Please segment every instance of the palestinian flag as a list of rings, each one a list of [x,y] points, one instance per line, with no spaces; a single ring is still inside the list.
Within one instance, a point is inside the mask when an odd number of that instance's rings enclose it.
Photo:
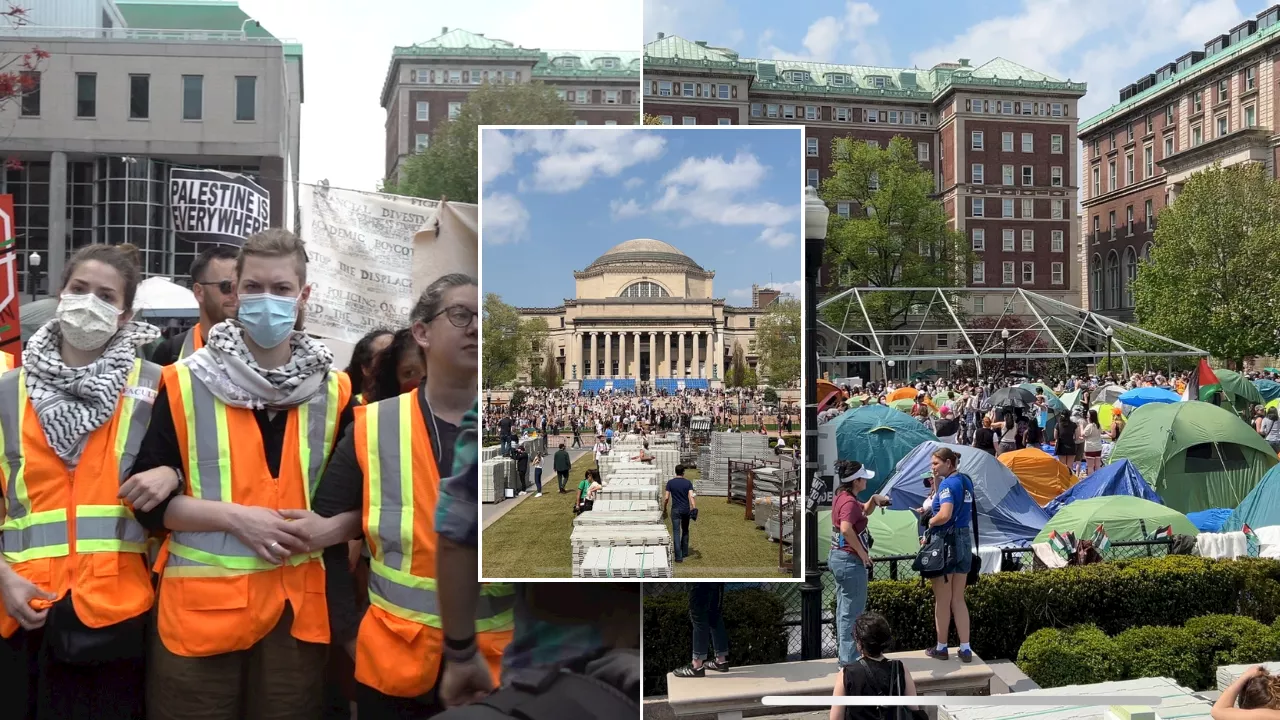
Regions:
[[[1151,537],[1152,540],[1163,540],[1172,539],[1173,533],[1171,525],[1167,525],[1156,530]]]
[[[1110,546],[1110,539],[1101,523],[1096,528],[1091,540],[1094,547],[1099,553],[1105,552]]]
[[[1069,539],[1069,535],[1062,535],[1055,530],[1050,533],[1048,538],[1050,547],[1063,558],[1068,558],[1074,549],[1074,544],[1073,539]]]
[[[1260,541],[1254,532],[1247,524],[1243,524],[1242,531],[1246,537],[1248,557],[1259,557],[1260,549]]]
[[[1217,396],[1223,391],[1219,380],[1205,359],[1201,358],[1198,366],[1192,374],[1183,395],[1183,400],[1197,400],[1217,403]]]

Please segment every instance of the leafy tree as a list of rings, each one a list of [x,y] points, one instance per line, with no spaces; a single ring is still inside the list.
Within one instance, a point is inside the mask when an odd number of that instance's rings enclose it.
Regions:
[[[1280,218],[1280,185],[1260,162],[1223,168],[1218,165],[1189,177],[1176,201],[1160,213],[1150,261],[1141,263],[1133,287],[1136,317],[1144,328],[1203,349],[1240,367],[1245,357],[1276,354],[1280,349]]]
[[[800,340],[802,327],[801,304],[798,299],[780,298],[770,306],[769,311],[757,324],[757,345],[762,369],[772,384],[788,386],[799,380],[801,365]]]
[[[0,112],[7,110],[10,105],[20,101],[25,95],[38,91],[36,75],[42,68],[43,61],[49,58],[50,53],[34,46],[22,54],[0,53]],[[27,17],[27,9],[11,2],[0,2],[0,29],[14,30],[29,24]],[[5,161],[6,167],[16,169],[21,167],[21,162],[15,158],[10,158]]]
[[[771,387],[768,387],[764,390],[763,397],[764,402],[768,405],[777,405],[779,401],[779,396],[775,389]]]
[[[759,385],[759,381],[757,372],[755,368],[747,367],[744,372],[743,383],[742,387],[753,389]]]
[[[642,125],[661,125],[663,124],[658,116],[647,114],[642,114]]]
[[[846,218],[832,214],[827,237],[825,261],[834,269],[841,287],[877,287],[962,288],[975,257],[963,234],[951,228],[946,208],[934,197],[935,181],[933,173],[918,162],[914,145],[903,137],[895,137],[886,148],[873,148],[865,142],[846,137],[833,139],[832,175],[821,183],[820,195],[828,205],[846,201],[859,210]],[[898,329],[905,325],[911,308],[929,298],[911,291],[864,295],[872,323],[879,328]],[[827,321],[839,328],[853,299],[830,304],[824,310]],[[851,315],[861,319],[861,312],[854,307]]]
[[[488,293],[485,297],[483,310],[484,336],[482,356],[482,376],[486,387],[500,386],[512,382],[524,370],[529,370],[532,377],[538,373],[532,371],[540,366],[548,329],[545,319],[539,318],[522,320],[515,308],[503,302],[498,294]]]
[[[558,365],[549,347],[547,347],[545,357],[545,362],[542,369],[542,385],[547,388],[556,389],[560,387],[562,383]]]
[[[732,356],[730,369],[726,378],[729,387],[744,387],[746,378],[745,374],[746,370],[745,354],[739,341],[735,341]]]
[[[437,127],[427,148],[406,161],[402,182],[385,182],[383,191],[395,194],[434,199],[445,197],[458,202],[476,203],[478,196],[478,129],[480,125],[574,125],[575,117],[570,107],[556,95],[555,89],[539,81],[530,83],[512,84],[482,84],[468,95],[455,119]]]
[[[1006,315],[1002,318],[991,316],[978,316],[968,320],[965,326],[974,345],[980,349],[986,346],[988,355],[1001,356],[996,358],[987,357],[983,361],[984,376],[1003,377],[1014,371],[1022,372],[1027,371],[1031,378],[1051,376],[1051,366],[1055,361],[1058,374],[1062,372],[1061,358],[1030,361],[1028,370],[1028,362],[1022,359],[1010,359],[1006,364],[1003,357],[1005,345],[1001,337],[1002,330],[1008,329],[1011,335],[1006,345],[1010,354],[1021,354],[1030,352],[1048,354],[1058,348],[1039,326],[1034,326],[1018,315]],[[967,361],[961,365],[961,374],[972,374],[974,363]],[[1083,372],[1083,366],[1077,360],[1077,372]]]
[[[511,412],[518,412],[522,409],[527,398],[526,390],[522,389],[517,389],[513,392],[509,402],[508,407]]]

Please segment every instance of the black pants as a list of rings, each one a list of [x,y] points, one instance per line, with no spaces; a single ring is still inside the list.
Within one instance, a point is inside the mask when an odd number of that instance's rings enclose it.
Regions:
[[[569,471],[557,471],[557,476],[559,488],[561,492],[565,491],[567,483],[569,479]]]
[[[401,698],[388,695],[361,683],[356,683],[357,716],[362,720],[420,720],[432,717],[445,709],[438,697],[439,679],[435,687],[425,695],[415,698]]]
[[[44,641],[45,629],[27,631],[20,628],[0,645],[0,702],[3,706],[0,716],[17,720],[144,720],[144,665],[141,659],[94,665],[69,665],[54,659]]]

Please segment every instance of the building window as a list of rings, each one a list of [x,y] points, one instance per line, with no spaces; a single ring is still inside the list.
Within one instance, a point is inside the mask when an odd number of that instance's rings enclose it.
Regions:
[[[1093,239],[1096,244],[1099,240],[1099,219],[1100,219],[1098,215],[1094,215],[1093,220],[1092,227]]]
[[[1004,114],[1013,114],[1013,105],[1012,101],[1003,101],[1001,104],[1001,112]]]
[[[1108,163],[1108,181],[1109,179],[1108,190],[1111,191],[1117,189],[1117,183],[1116,164],[1114,160]]]
[[[30,87],[21,95],[20,112],[21,117],[39,117],[41,110],[41,100],[40,95],[41,73],[37,71],[20,71],[21,87]]]
[[[1003,284],[1014,284],[1015,280],[1015,263],[1012,261],[1006,261],[1002,263],[1002,280]]]
[[[682,85],[682,95],[686,97],[696,97],[697,95],[695,87],[695,83],[689,82],[684,82]]]
[[[1034,262],[1024,261],[1022,264],[1022,284],[1030,284],[1034,283]]]
[[[669,293],[658,284],[650,281],[642,281],[633,283],[625,288],[618,297],[629,298],[654,298],[669,297]]]
[[[696,125],[697,121],[696,117],[692,116],[682,116],[682,125]]]
[[[917,151],[918,161],[924,162],[929,160],[930,154],[930,147],[928,143],[922,143],[917,144]]]
[[[837,205],[837,214],[844,218],[848,218],[850,215],[850,203],[846,202],[838,202]]]
[[[1191,128],[1191,143],[1192,147],[1197,147],[1202,144],[1203,136],[1201,126],[1197,125]]]
[[[732,125],[731,118],[717,118],[717,125],[725,126]]]
[[[253,122],[256,117],[256,76],[236,76],[236,122]]]
[[[415,135],[415,152],[421,152],[429,147],[429,141],[430,139],[429,134],[424,133],[420,133]]]
[[[814,121],[819,120],[819,108],[816,106],[805,106],[805,119]]]
[[[972,249],[975,251],[985,251],[985,230],[982,228],[974,228],[972,231]]]
[[[1051,252],[1063,252],[1064,248],[1064,231],[1060,230],[1053,230],[1051,233]]]
[[[576,120],[574,124],[577,126],[584,126],[589,124],[590,123],[586,120],[578,119],[580,120]]]
[[[605,120],[604,123],[605,126],[615,125],[616,127],[618,121],[614,120]]]
[[[763,114],[763,104],[759,103],[751,103],[751,117],[761,117]]]
[[[1133,233],[1134,213],[1133,206],[1129,205],[1126,209],[1126,220],[1127,234],[1131,237]]]
[[[808,186],[817,188],[819,184],[819,169],[807,169],[807,180]]]
[[[619,104],[619,91],[615,90],[606,90],[604,94],[605,98],[605,104]]]
[[[1166,106],[1165,111],[1165,126],[1167,127],[1173,124],[1174,120],[1174,106],[1171,104]]]
[[[202,120],[203,114],[203,75],[183,75],[182,79],[183,85],[183,120]]]
[[[1053,166],[1051,169],[1051,186],[1056,187],[1063,187],[1062,168],[1059,166]]]
[[[1192,95],[1192,109],[1193,113],[1198,113],[1202,111],[1202,91],[1196,90]]]
[[[1034,252],[1034,230],[1028,229],[1024,229],[1022,232],[1022,237],[1021,248],[1023,252]]]
[[[1230,98],[1230,83],[1229,78],[1223,78],[1218,81],[1217,96],[1218,94],[1217,101],[1222,102]]]
[[[1034,218],[1034,200],[1029,198],[1022,200],[1021,204],[1022,206],[1022,218]]]
[[[1244,78],[1245,84],[1244,92],[1253,91],[1256,87],[1256,67],[1250,67],[1245,70]]]
[[[782,105],[782,117],[785,119],[796,119],[796,106],[792,105]]]
[[[659,120],[660,124],[667,125],[673,125],[672,117],[663,115],[664,116],[659,116]]]
[[[1051,154],[1061,154],[1063,151],[1063,135],[1055,134],[1051,136]]]
[[[872,171],[869,176],[868,186],[870,190],[876,191],[880,189],[878,171]]]
[[[1022,186],[1030,186],[1034,185],[1034,174],[1032,166],[1022,166]]]
[[[984,313],[984,297],[980,296],[973,297],[973,304],[975,314],[980,314]]]
[[[1248,128],[1252,128],[1256,126],[1256,111],[1254,106],[1251,105],[1244,108],[1243,117],[1243,127]]]
[[[1116,235],[1116,215],[1114,210],[1109,211],[1109,224],[1111,240],[1114,240]]]
[[[1050,113],[1052,117],[1060,117],[1064,116],[1064,103],[1050,103]]]
[[[767,104],[766,107],[766,113],[767,117],[772,118],[778,118],[778,105],[774,104]]]
[[[663,97],[672,96],[672,83],[669,81],[659,81],[658,86],[658,95]]]
[[[972,274],[971,278],[973,283],[985,283],[985,264],[981,262],[975,262],[972,267]]]
[[[1134,248],[1130,247],[1125,250],[1123,262],[1123,307],[1128,308],[1134,307],[1133,283],[1136,279],[1137,273],[1137,257]]]
[[[1010,132],[1004,132],[1002,135],[1002,151],[1007,152],[1012,152],[1014,149],[1014,133]]]
[[[971,198],[971,216],[976,217],[984,217],[984,198]]]
[[[971,131],[971,149],[976,150],[980,150],[984,149],[984,135],[983,131]]]
[[[895,110],[888,110],[888,122],[891,124],[900,124],[899,111]]]
[[[1148,114],[1145,119],[1145,135],[1148,135],[1152,133],[1154,128],[1153,121],[1153,115]]]
[[[1132,152],[1125,155],[1125,185],[1132,185],[1134,181],[1134,158]]]
[[[1065,200],[1057,199],[1051,201],[1051,219],[1059,220],[1064,219],[1064,214]]]
[[[1021,138],[1021,152],[1028,153],[1034,152],[1033,133],[1022,133]]]
[[[731,95],[730,85],[726,84],[719,84],[717,87],[717,99],[727,100],[730,99]]]
[[[808,157],[818,157],[819,153],[819,142],[818,138],[811,137],[806,139],[806,152]]]
[[[1146,230],[1149,231],[1153,229],[1153,201],[1150,199],[1146,199],[1144,207]]]
[[[150,76],[143,74],[130,75],[130,119],[138,119],[142,120],[149,119],[149,84]]]
[[[96,118],[96,73],[77,73],[76,77],[77,83],[77,93],[76,118]]]
[[[1014,218],[1014,199],[1002,199],[1002,217],[1007,218]]]
[[[868,109],[863,112],[865,122],[870,123],[878,123],[878,113],[874,110]]]
[[[1164,149],[1163,158],[1168,158],[1174,154],[1174,137],[1170,135],[1164,138]]]
[[[984,184],[984,168],[983,164],[977,163],[971,165],[971,182],[974,184]]]
[[[1061,262],[1053,262],[1051,265],[1051,283],[1055,285],[1062,285],[1064,281],[1063,274],[1064,264]]]
[[[1005,252],[1015,252],[1015,231],[1012,229],[1002,229],[1002,250]]]
[[[1217,137],[1222,137],[1228,134],[1228,115],[1221,115],[1216,119],[1217,125]]]
[[[1014,165],[1002,165],[1002,184],[1006,186],[1010,186],[1014,185]]]
[[[1092,167],[1092,191],[1091,196],[1095,197],[1101,194],[1100,191],[1100,167]]]
[[[456,119],[461,110],[462,102],[448,102],[448,118],[452,120]]]
[[[851,113],[850,108],[844,107],[836,107],[834,110],[834,120],[842,122],[849,122],[851,118]]]
[[[1144,180],[1153,177],[1154,171],[1154,151],[1152,145],[1146,145],[1144,148]]]
[[[417,121],[425,122],[429,120],[429,102],[423,101],[418,101],[416,104],[416,117]]]

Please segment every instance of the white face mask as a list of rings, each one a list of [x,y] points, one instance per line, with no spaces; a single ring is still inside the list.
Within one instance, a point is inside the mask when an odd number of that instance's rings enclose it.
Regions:
[[[77,295],[63,294],[56,315],[63,337],[71,346],[83,351],[96,350],[106,345],[118,330],[118,319],[123,311],[92,294]]]

